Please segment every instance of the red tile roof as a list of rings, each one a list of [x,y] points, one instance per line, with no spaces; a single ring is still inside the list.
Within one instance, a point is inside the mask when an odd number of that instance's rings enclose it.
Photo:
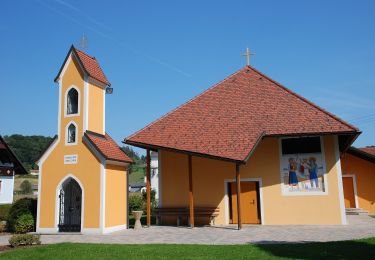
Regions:
[[[89,131],[85,131],[85,135],[90,143],[106,160],[110,160],[122,162],[133,163],[132,159],[127,156],[120,148],[116,143],[107,133],[103,135]]]
[[[59,77],[61,72],[71,52],[75,52],[74,53],[78,59],[78,61],[82,67],[85,73],[90,77],[96,80],[105,85],[106,85],[110,86],[110,82],[107,79],[98,62],[95,57],[93,57],[80,50],[79,50],[73,46],[72,46],[68,53],[68,54],[58,74],[55,79],[56,82]]]
[[[375,156],[375,146],[366,146],[368,147],[358,148],[358,149],[362,151],[372,155]]]
[[[79,50],[75,48],[75,50],[84,68],[89,76],[93,78],[106,85],[110,85],[110,82],[108,81],[95,57],[92,57],[82,51]]]
[[[153,147],[157,149],[170,149],[183,151],[242,162],[246,161],[258,142],[264,136],[291,135],[299,134],[346,133],[353,134],[358,133],[358,129],[317,106],[271,79],[250,66],[246,66],[201,94],[127,138],[126,143],[142,147]]]

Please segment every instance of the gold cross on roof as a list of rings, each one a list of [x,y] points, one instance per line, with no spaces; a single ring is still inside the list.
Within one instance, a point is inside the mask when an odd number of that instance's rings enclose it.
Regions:
[[[247,58],[247,64],[249,67],[250,63],[250,56],[254,56],[255,54],[256,53],[251,53],[249,49],[250,48],[246,48],[246,53],[241,54],[241,56],[246,56]]]

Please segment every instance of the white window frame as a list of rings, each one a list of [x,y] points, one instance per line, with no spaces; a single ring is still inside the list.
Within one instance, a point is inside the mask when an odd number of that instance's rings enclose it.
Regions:
[[[80,103],[81,95],[80,91],[78,87],[74,85],[71,85],[66,91],[64,97],[64,117],[71,117],[80,116]],[[67,111],[67,102],[68,94],[71,89],[75,89],[78,93],[78,112],[74,114],[68,114]]]
[[[78,128],[77,124],[73,121],[71,121],[66,125],[65,130],[65,145],[68,146],[77,145],[78,135]],[[70,143],[68,142],[69,136],[69,127],[72,123],[75,126],[76,130],[75,141],[74,143]]]
[[[325,156],[324,141],[324,137],[322,136],[318,136],[320,137],[320,141],[322,158],[322,163],[324,175],[323,174],[324,186],[324,191],[302,192],[298,192],[288,193],[284,191],[283,186],[283,180],[281,176],[281,173],[283,169],[282,162],[282,140],[286,139],[297,138],[314,137],[318,137],[316,136],[292,136],[288,137],[283,137],[279,138],[279,157],[280,163],[279,167],[280,181],[280,187],[282,196],[320,196],[322,195],[327,196],[328,194],[328,180],[327,173],[328,175],[326,164]]]

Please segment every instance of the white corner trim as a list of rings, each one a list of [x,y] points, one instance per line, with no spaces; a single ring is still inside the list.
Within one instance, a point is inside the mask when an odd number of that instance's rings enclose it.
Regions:
[[[58,109],[58,128],[57,130],[58,136],[59,139],[61,135],[61,123],[62,113],[61,109],[62,101],[62,78],[60,78],[58,82],[59,88],[59,92]]]
[[[40,233],[40,209],[42,189],[41,190],[42,184],[41,186],[42,178],[42,164],[40,164],[39,167],[38,184],[38,190],[37,207],[37,215],[36,228],[36,232]]]
[[[341,215],[341,221],[343,225],[346,225],[347,223],[345,208],[344,197],[343,190],[342,173],[340,157],[339,145],[338,141],[338,137],[337,134],[334,138],[335,153],[336,161],[335,166],[337,173],[338,192],[339,200]]]
[[[105,173],[106,173],[105,165],[105,161],[103,160],[101,161],[100,170],[100,215],[100,228],[103,233],[105,229],[105,217],[106,209],[105,205],[106,195],[106,177]]]
[[[356,179],[356,175],[354,174],[345,174],[345,172],[342,176],[343,178],[345,177],[352,178],[353,184],[353,188],[355,200],[355,207],[358,208],[359,208],[358,197],[357,188]]]
[[[127,225],[126,224],[122,224],[124,225],[121,225],[109,227],[104,228],[102,233],[105,234],[111,233],[114,232],[123,230],[127,229]]]
[[[106,89],[103,89],[103,123],[102,123],[103,125],[102,130],[103,128],[103,133],[101,134],[105,135],[106,131],[106,126],[105,121],[106,123],[105,119],[106,121]]]
[[[84,104],[83,119],[84,121],[83,126],[84,124],[83,130],[83,134],[87,129],[88,131],[89,123],[89,88],[88,79],[87,75],[85,75],[84,80]]]
[[[159,149],[158,152],[158,183],[158,201],[159,207],[162,207],[162,157],[161,153],[162,153]]]
[[[261,225],[266,225],[265,221],[264,220],[264,208],[263,191],[262,178],[242,178],[241,177],[240,182],[258,182],[259,184],[259,196],[260,200],[259,202],[261,218]],[[235,182],[237,181],[234,179],[225,179],[224,182],[224,194],[225,222],[226,225],[229,225],[229,200],[228,191],[227,186],[228,188],[228,183]]]
[[[80,116],[81,104],[80,104],[81,99],[81,95],[80,91],[78,87],[74,85],[72,85],[65,91],[64,98],[64,117],[76,117]],[[71,89],[75,89],[78,93],[78,113],[74,114],[67,114],[67,96],[69,92]]]
[[[79,137],[78,131],[79,133],[78,128],[77,124],[73,121],[70,121],[65,127],[65,145],[68,146],[77,145],[78,141],[78,135]],[[75,127],[75,142],[73,143],[69,143],[68,141],[69,137],[68,133],[68,129],[71,124],[73,124]]]
[[[72,60],[72,56],[70,53],[69,56],[66,62],[65,63],[63,68],[59,76],[58,81],[61,81],[64,76],[64,75],[66,71],[69,66],[69,65]]]
[[[62,185],[67,179],[71,178],[75,180],[79,185],[81,189],[82,193],[81,213],[81,231],[82,231],[84,227],[85,207],[85,192],[84,187],[81,181],[73,174],[70,173],[68,174],[62,178],[56,188],[55,203],[55,227],[57,230],[58,232],[59,214],[59,203],[60,205],[59,196],[59,191],[61,190],[62,186]]]

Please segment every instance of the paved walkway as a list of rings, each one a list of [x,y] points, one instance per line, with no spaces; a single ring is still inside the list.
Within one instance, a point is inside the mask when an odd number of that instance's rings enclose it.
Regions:
[[[131,229],[104,235],[61,234],[53,235],[42,235],[42,243],[46,244],[67,242],[82,243],[99,243],[122,244],[147,244],[151,243],[186,244],[236,244],[259,243],[307,242],[315,241],[319,242],[345,240],[375,237],[375,219],[365,215],[347,216],[349,225],[317,225],[283,226],[279,225],[275,226],[268,226],[252,225],[246,226],[240,231],[236,230],[235,226],[215,227],[200,227],[192,229],[185,227],[154,226],[137,231]],[[8,236],[0,236],[0,244],[7,244]]]

